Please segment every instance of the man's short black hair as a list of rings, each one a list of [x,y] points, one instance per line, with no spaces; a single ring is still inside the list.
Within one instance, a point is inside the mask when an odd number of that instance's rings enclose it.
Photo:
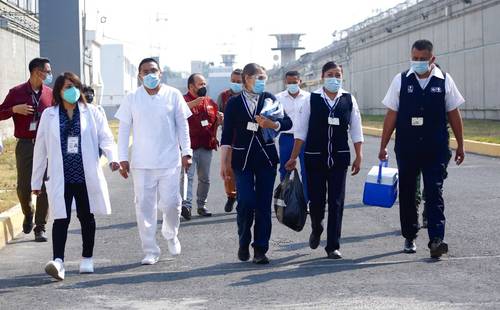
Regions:
[[[91,93],[95,95],[95,91],[94,90],[91,86],[87,85],[83,85],[83,92],[86,93],[90,92]]]
[[[285,75],[285,79],[287,77],[295,77],[300,78],[300,74],[299,72],[295,70],[290,70],[292,71],[287,71]]]
[[[189,85],[194,85],[195,83],[195,77],[199,75],[199,76],[203,76],[202,75],[201,73],[195,73],[191,74],[188,78],[187,83],[187,85],[189,89]]]
[[[334,61],[330,61],[326,63],[325,63],[322,68],[322,76],[328,71],[332,69],[338,68],[342,68],[342,66],[338,64],[337,65]]]
[[[50,61],[48,58],[39,57],[32,59],[29,63],[29,72],[32,73],[34,69],[41,69],[43,70],[45,66],[45,64],[50,63]]]
[[[232,75],[242,75],[242,69],[236,68],[238,69],[234,69],[231,74]]]
[[[157,60],[153,58],[149,57],[150,58],[145,58],[142,60],[141,61],[138,67],[138,71],[140,72],[141,68],[142,65],[146,63],[153,62],[158,66],[159,69],[160,67],[160,66]]]
[[[421,39],[414,42],[412,46],[412,50],[415,49],[421,51],[426,50],[432,53],[433,51],[433,45],[431,41],[425,39]]]

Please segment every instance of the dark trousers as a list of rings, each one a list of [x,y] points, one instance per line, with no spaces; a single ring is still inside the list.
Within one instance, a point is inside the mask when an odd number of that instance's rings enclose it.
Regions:
[[[423,219],[427,219],[427,213],[426,209],[427,209],[424,190],[421,189],[421,173],[419,172],[417,176],[416,185],[416,198],[415,200],[417,211],[418,212],[419,207],[423,199],[424,202],[422,214]]]
[[[443,184],[447,174],[447,166],[449,159],[448,154],[442,158],[438,157],[428,158],[424,156],[415,156],[407,157],[397,156],[399,175],[399,193],[400,215],[401,228],[403,237],[407,239],[414,239],[417,237],[419,228],[418,217],[418,208],[416,202],[415,191],[417,179],[421,171],[423,177],[426,213],[428,224],[428,234],[431,241],[437,238],[444,239],[445,229],[445,222],[443,192]]]
[[[310,215],[313,234],[320,236],[324,229],[322,224],[325,214],[325,208],[327,192],[328,189],[328,215],[327,238],[327,245],[325,249],[327,253],[336,250],[340,248],[340,242],[344,204],[347,167],[333,167],[335,168],[322,170],[314,169],[307,169],[308,185],[310,189],[315,189],[309,192],[310,204]]]
[[[279,140],[279,148],[280,166],[279,170],[280,174],[280,179],[282,182],[285,177],[287,172],[285,168],[286,162],[290,159],[292,152],[294,144],[294,135],[292,134],[281,133]],[[305,145],[303,145],[302,149],[299,155],[300,165],[301,177],[303,185],[304,195],[306,202],[309,201],[307,185],[307,177],[304,156]]]
[[[47,221],[48,209],[48,201],[45,186],[42,184],[41,193],[37,196],[36,207],[36,211],[32,203],[31,182],[34,145],[31,139],[19,139],[16,145],[15,151],[17,172],[17,195],[24,215],[32,217],[35,214],[35,230],[45,230],[45,225]]]
[[[82,238],[83,247],[82,256],[88,258],[93,256],[93,252],[96,226],[94,215],[90,211],[87,189],[85,183],[77,184],[73,184],[65,183],[65,199],[67,218],[54,220],[52,233],[53,249],[53,257],[56,258],[64,259],[65,246],[67,238],[68,227],[70,223],[71,215],[71,206],[74,198],[76,205],[77,216],[81,224]]]
[[[254,225],[254,241],[252,245],[255,249],[265,253],[268,251],[271,232],[271,209],[274,183],[276,176],[276,169],[264,164],[259,167],[248,168],[243,171],[239,170],[234,170],[236,178],[237,196],[238,205],[237,206],[237,218],[239,241],[240,247],[248,247],[252,239],[251,229]]]

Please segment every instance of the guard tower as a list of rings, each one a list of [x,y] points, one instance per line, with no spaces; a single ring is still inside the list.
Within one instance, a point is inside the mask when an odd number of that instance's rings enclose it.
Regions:
[[[277,41],[277,47],[271,50],[277,50],[281,51],[281,66],[285,66],[289,63],[295,60],[296,50],[303,49],[305,48],[299,46],[300,37],[305,34],[301,33],[297,33],[293,34],[270,34],[270,36],[276,37]]]
[[[225,66],[230,68],[232,69],[235,62],[235,55],[233,54],[222,54],[222,61]]]

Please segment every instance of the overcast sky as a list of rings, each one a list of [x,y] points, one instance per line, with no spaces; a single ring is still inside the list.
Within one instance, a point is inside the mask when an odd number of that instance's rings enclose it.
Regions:
[[[333,31],[347,28],[375,14],[380,10],[386,10],[402,2],[402,0],[355,0],[343,1],[321,0],[291,0],[287,1],[275,0],[260,0],[246,1],[224,0],[203,1],[199,0],[143,0],[139,1],[123,0],[86,0],[86,7],[89,19],[88,28],[100,28],[104,35],[105,43],[124,43],[132,60],[136,62],[141,58],[160,54],[162,66],[167,65],[176,70],[189,72],[191,60],[213,61],[216,65],[221,63],[221,53],[236,53],[236,66],[240,67],[249,62],[256,62],[270,69],[275,62],[272,56],[280,54],[270,49],[276,46],[276,39],[268,34],[277,33],[304,33],[300,45],[306,49],[298,51],[298,55],[317,50],[331,43]],[[105,23],[99,22],[102,15],[106,17]]]

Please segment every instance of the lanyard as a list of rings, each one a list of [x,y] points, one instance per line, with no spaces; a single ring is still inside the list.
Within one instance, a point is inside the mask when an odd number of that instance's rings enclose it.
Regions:
[[[323,99],[328,108],[330,112],[329,115],[332,116],[340,100],[341,96],[337,96],[334,100],[333,106],[330,106],[330,105],[327,99],[323,97]]]
[[[63,130],[65,136],[73,136],[75,135],[75,131],[77,131],[77,128],[74,128],[74,124],[75,126],[77,119],[76,121],[77,116],[79,121],[79,117],[80,117],[78,108],[73,109],[73,115],[71,119],[67,114],[67,111],[65,110],[61,113],[63,114],[66,121]]]
[[[260,97],[260,95],[255,106],[253,113],[250,112],[250,109],[244,94],[242,93],[241,95],[246,109],[248,114],[252,120],[252,121],[256,119],[255,118],[257,110]]]
[[[34,110],[33,116],[33,120],[37,120],[38,118],[38,108],[40,104],[41,98],[41,93],[39,99],[37,99],[35,94],[33,92],[32,95],[32,102]]]

